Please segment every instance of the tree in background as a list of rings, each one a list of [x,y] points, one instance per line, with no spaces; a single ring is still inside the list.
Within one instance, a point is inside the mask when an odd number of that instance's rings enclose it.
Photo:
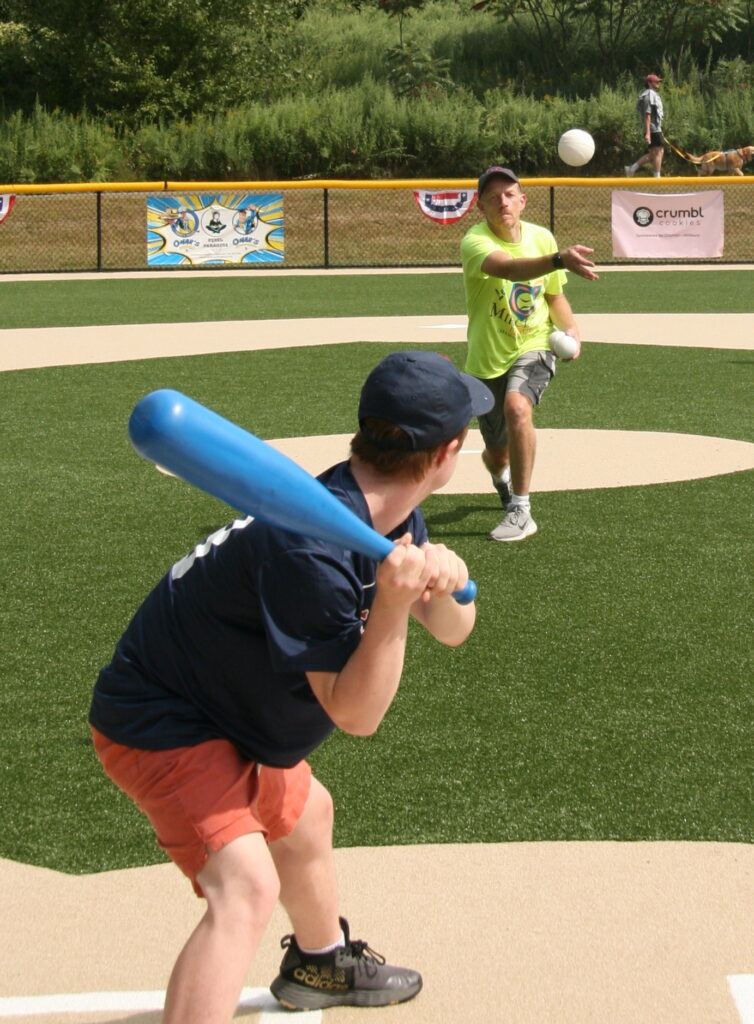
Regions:
[[[412,10],[417,10],[422,9],[425,5],[425,0],[374,0],[378,8],[386,13],[391,17],[397,17],[399,26],[399,44],[403,46],[403,24],[405,19],[410,16]]]
[[[403,33],[404,22],[414,11],[424,9],[426,0],[371,0],[381,11],[398,20],[398,45],[387,50],[385,62],[388,81],[397,96],[432,95],[450,90],[453,84],[450,75],[450,63],[448,59],[435,57],[428,49],[415,40],[405,41]],[[354,0],[354,6],[359,10],[364,4],[363,0]]]
[[[600,57],[592,77],[594,86],[605,79],[605,69],[611,69],[615,78],[622,71],[642,75],[653,68],[666,67],[679,71],[688,56],[699,66],[725,55],[726,40],[731,39],[734,48],[740,45],[736,32],[752,20],[752,0],[480,0],[472,5],[472,10],[494,12],[505,25],[512,25],[529,52],[537,52],[540,56],[537,67],[526,69],[533,79],[546,80],[565,90],[575,82],[583,85],[590,58]]]
[[[690,79],[713,86],[712,73],[719,62],[751,54],[754,37],[754,0],[269,0],[267,0],[0,0],[0,86],[5,114],[17,109],[29,114],[37,101],[44,109],[105,115],[116,129],[150,121],[165,123],[201,114],[214,115],[255,100],[269,103],[323,86],[316,65],[307,64],[305,32],[291,33],[296,21],[317,13],[334,21],[346,11],[382,12],[397,23],[397,45],[386,45],[379,75],[399,97],[439,96],[465,86],[481,99],[487,89],[509,83],[515,91],[541,97],[560,94],[572,98],[589,95],[629,74],[635,80],[650,69],[669,68],[678,81]],[[491,39],[488,22],[464,51],[464,37],[470,40],[482,9],[501,23]],[[428,24],[439,25],[452,10],[456,36],[425,33]],[[470,31],[457,30],[467,22]]]
[[[0,0],[0,78],[6,107],[30,109],[37,98],[44,106],[76,113],[82,110],[120,114],[121,120],[176,118],[200,111],[208,114],[249,99],[273,99],[283,91],[285,55],[284,34],[293,19],[301,16],[310,0]]]
[[[661,37],[666,43],[661,57],[672,67],[678,66],[676,62],[685,52],[690,52],[697,62],[703,63],[706,56],[716,52],[719,57],[725,55],[724,41],[726,37],[738,31],[751,16],[751,0],[664,0],[655,12]],[[732,56],[738,56],[737,50]]]

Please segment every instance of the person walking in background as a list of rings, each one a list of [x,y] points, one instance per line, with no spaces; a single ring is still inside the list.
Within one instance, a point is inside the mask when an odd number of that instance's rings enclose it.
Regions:
[[[382,1006],[412,998],[423,986],[419,972],[390,965],[364,941],[351,939],[347,920],[339,915],[332,840],[333,800],[313,775],[305,758],[337,728],[360,737],[374,734],[400,686],[411,617],[441,643],[454,648],[465,640],[475,624],[475,605],[457,603],[451,595],[469,582],[465,562],[443,544],[430,544],[419,503],[452,478],[470,419],[494,405],[489,389],[439,354],[421,351],[391,353],[369,374],[359,397],[359,431],[351,441],[351,457],[318,477],[329,491],[396,546],[381,563],[355,552],[247,517],[219,530],[171,568],[139,608],[97,680],[89,717],[95,748],[107,774],[147,814],[161,846],[207,902],[207,910],[178,957],[167,990],[163,1024],[228,1024],[234,1014],[243,980],[279,896],[294,928],[281,942],[286,954],[270,990],[283,1006],[297,1011],[341,1005]]]
[[[468,319],[466,371],[484,381],[496,397],[493,410],[478,417],[485,448],[481,456],[504,507],[505,517],[489,535],[495,541],[520,541],[538,531],[531,513],[529,494],[536,449],[533,411],[554,374],[556,360],[547,340],[554,326],[581,341],[572,310],[563,292],[567,269],[591,281],[598,278],[589,256],[594,250],[579,244],[560,251],[550,230],[520,219],[527,200],[517,175],[508,168],[491,166],[478,178],[477,205],[485,219],[468,230],[460,245]]]
[[[640,116],[643,134],[648,147],[646,152],[633,163],[624,167],[626,176],[632,177],[638,169],[646,164],[651,163],[654,177],[660,177],[665,148],[665,141],[662,131],[662,123],[664,114],[662,101],[658,91],[662,79],[655,74],[648,74],[645,80],[645,88],[641,93],[637,101],[636,108]]]

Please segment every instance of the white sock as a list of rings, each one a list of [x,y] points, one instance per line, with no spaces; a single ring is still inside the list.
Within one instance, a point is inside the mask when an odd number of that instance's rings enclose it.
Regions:
[[[345,936],[342,930],[341,930],[339,939],[333,944],[317,949],[309,949],[299,946],[300,952],[310,955],[326,955],[345,945]]]
[[[661,173],[659,172],[653,172],[653,177],[658,178],[662,177],[661,176]]]
[[[512,493],[511,496],[509,507],[515,505],[520,506],[527,510],[530,509],[530,498],[529,494],[525,495],[517,495]]]
[[[509,484],[511,479],[510,468],[511,467],[507,466],[498,474],[491,474],[494,480],[504,483]]]
[[[638,169],[638,163],[634,163],[630,165],[630,169],[634,174]]]

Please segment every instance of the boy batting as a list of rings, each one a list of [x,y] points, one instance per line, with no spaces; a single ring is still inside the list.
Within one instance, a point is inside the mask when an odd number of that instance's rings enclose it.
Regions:
[[[148,815],[158,841],[206,902],[206,912],[178,955],[167,989],[163,1024],[229,1024],[249,967],[278,897],[288,913],[293,931],[281,941],[285,952],[271,991],[284,1007],[297,1010],[344,1005],[381,1006],[414,998],[423,983],[417,970],[390,965],[364,941],[351,939],[349,924],[340,911],[332,845],[333,805],[329,792],[313,776],[305,758],[337,728],[361,737],[376,731],[400,684],[411,617],[445,646],[461,645],[474,627],[475,605],[457,603],[452,596],[469,582],[466,564],[454,551],[429,541],[419,503],[451,479],[471,418],[491,409],[494,400],[486,386],[438,355],[425,351],[392,353],[370,373],[360,394],[358,431],[351,443],[351,457],[319,476],[324,486],[395,546],[383,561],[246,517],[219,531],[172,567],[138,609],[96,683],[89,718],[96,750],[107,774]]]

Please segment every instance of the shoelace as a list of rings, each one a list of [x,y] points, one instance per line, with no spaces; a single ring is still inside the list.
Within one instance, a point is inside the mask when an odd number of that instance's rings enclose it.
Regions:
[[[354,957],[362,959],[367,959],[375,962],[380,965],[384,965],[386,961],[385,957],[369,947],[367,942],[362,940],[352,940],[346,948]]]
[[[372,978],[377,974],[379,966],[384,965],[386,961],[385,957],[375,951],[369,947],[366,941],[360,940],[352,940],[345,946],[345,952],[350,953],[357,962],[355,966],[357,972],[361,970],[368,978]]]

